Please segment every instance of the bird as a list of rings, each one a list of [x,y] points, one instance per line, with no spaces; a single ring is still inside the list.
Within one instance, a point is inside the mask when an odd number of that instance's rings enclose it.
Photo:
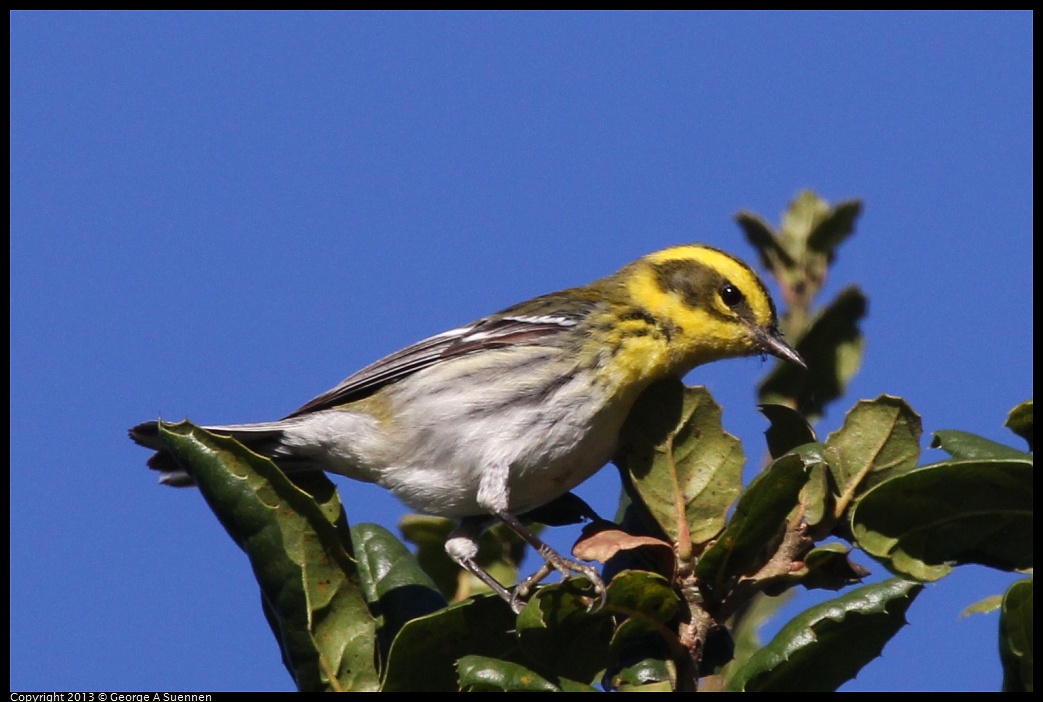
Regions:
[[[654,382],[681,377],[696,366],[728,358],[768,354],[806,369],[805,361],[781,334],[775,305],[762,279],[742,260],[708,244],[684,244],[651,253],[592,283],[540,296],[423,340],[376,361],[278,421],[207,426],[208,431],[233,437],[253,451],[271,459],[285,472],[324,471],[382,485],[415,511],[459,520],[444,546],[450,557],[489,586],[517,612],[531,587],[553,571],[587,576],[603,603],[605,587],[594,567],[562,556],[532,533],[517,516],[553,501],[574,488],[610,462],[618,445],[621,428],[637,398]],[[545,565],[511,591],[477,564],[478,536],[498,520],[536,549]],[[148,461],[165,485],[192,486],[192,478],[165,449],[154,420],[129,429],[131,440],[156,452]]]

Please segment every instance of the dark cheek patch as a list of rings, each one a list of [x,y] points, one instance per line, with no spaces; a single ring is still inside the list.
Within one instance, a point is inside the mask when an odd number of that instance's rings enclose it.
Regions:
[[[721,299],[721,290],[729,284],[718,272],[695,261],[687,260],[677,260],[662,263],[656,266],[656,284],[662,292],[678,296],[685,305],[692,309],[701,309],[722,320],[734,319],[736,314],[745,320],[753,317],[745,298],[740,305],[730,309]]]
[[[694,308],[702,306],[704,302],[711,299],[720,276],[710,268],[693,261],[674,260],[656,265],[656,283],[658,288],[665,293],[678,295],[687,306]]]

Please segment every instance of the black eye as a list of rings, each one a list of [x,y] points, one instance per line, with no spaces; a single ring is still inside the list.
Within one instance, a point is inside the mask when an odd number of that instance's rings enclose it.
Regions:
[[[724,285],[720,290],[719,293],[723,302],[729,307],[733,308],[740,304],[744,301],[744,296],[738,288],[729,283]]]

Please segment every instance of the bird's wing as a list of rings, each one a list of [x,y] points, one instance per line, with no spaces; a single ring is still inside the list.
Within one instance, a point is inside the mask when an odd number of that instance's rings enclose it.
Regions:
[[[483,319],[473,324],[455,329],[430,337],[383,358],[357,372],[332,389],[308,402],[286,418],[294,417],[331,408],[361,399],[382,387],[442,361],[491,349],[520,344],[540,344],[578,324],[588,309],[579,309],[569,314],[552,314],[536,315],[512,314],[510,310]]]

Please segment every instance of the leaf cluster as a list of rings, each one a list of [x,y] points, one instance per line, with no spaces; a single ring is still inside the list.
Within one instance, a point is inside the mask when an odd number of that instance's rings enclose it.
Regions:
[[[595,609],[591,585],[580,577],[537,588],[519,614],[450,561],[442,546],[453,525],[448,520],[409,516],[400,526],[415,553],[384,528],[370,524],[349,525],[333,484],[321,473],[289,477],[236,442],[188,424],[160,424],[160,437],[176,460],[193,475],[206,501],[253,565],[265,614],[282,652],[284,664],[301,690],[429,690],[506,691],[833,690],[856,675],[905,624],[905,613],[929,582],[968,562],[1019,573],[1032,569],[1032,401],[1013,408],[1006,425],[1028,442],[1028,453],[960,431],[937,431],[930,445],[950,457],[921,465],[921,417],[901,398],[886,395],[857,402],[823,441],[809,422],[840,396],[860,363],[865,346],[859,328],[867,300],[857,288],[848,288],[822,309],[813,307],[839,247],[852,233],[862,206],[856,200],[831,207],[811,193],[801,193],[791,206],[778,233],[754,215],[740,214],[739,223],[784,292],[787,333],[809,364],[809,374],[776,368],[761,387],[769,460],[755,480],[743,486],[744,449],[722,426],[720,408],[706,390],[671,381],[654,385],[638,401],[624,427],[615,461],[623,479],[624,493],[614,522],[599,518],[570,495],[527,517],[548,525],[590,519],[572,554],[602,564],[607,590],[605,606]],[[1017,581],[1000,600],[999,651],[1008,690],[1032,690],[1032,579]],[[838,591],[838,596],[798,614],[762,647],[752,633],[776,596],[799,588]],[[484,535],[477,560],[503,583],[517,581],[523,547],[508,530],[494,528]],[[861,584],[868,571],[849,557],[859,549],[894,574],[881,582]]]

